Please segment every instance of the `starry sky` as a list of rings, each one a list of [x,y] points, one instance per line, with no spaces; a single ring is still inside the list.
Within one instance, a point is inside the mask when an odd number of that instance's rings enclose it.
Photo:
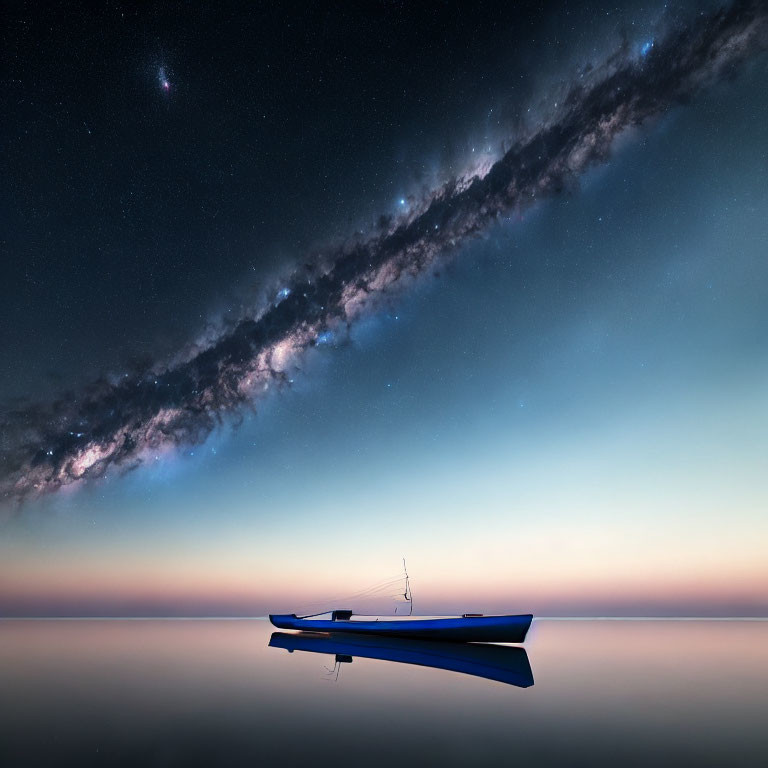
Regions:
[[[760,2],[728,3],[403,3],[155,5],[106,4],[100,11],[12,2],[5,11],[0,72],[0,258],[0,613],[7,615],[259,615],[351,593],[394,573],[407,556],[418,611],[498,610],[557,615],[764,615],[768,614],[767,351],[768,219],[768,15]]]

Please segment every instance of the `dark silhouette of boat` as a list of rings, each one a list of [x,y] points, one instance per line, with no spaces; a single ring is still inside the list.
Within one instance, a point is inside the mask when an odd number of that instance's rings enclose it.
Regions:
[[[352,610],[338,609],[301,616],[295,614],[269,614],[270,621],[276,628],[313,632],[348,633],[461,643],[478,642],[501,643],[522,643],[532,622],[533,614],[509,615],[485,615],[477,613],[466,613],[459,616],[413,617],[413,597],[406,562],[403,557],[403,576],[382,583],[357,594],[350,599],[356,599],[384,590],[391,590],[394,584],[403,581],[402,592],[397,595],[408,607],[408,615],[386,617],[357,615]]]
[[[370,658],[434,668],[466,674],[524,688],[532,686],[534,681],[527,653],[523,648],[498,645],[457,643],[370,635],[340,634],[292,633],[274,632],[268,646],[286,649],[290,652],[297,651],[334,655],[337,664],[351,663],[354,657]]]
[[[522,643],[533,619],[532,614],[487,616],[479,614],[466,614],[454,617],[416,618],[356,617],[350,610],[336,610],[328,613],[301,617],[291,614],[269,616],[271,623],[278,628],[303,631],[364,634],[455,642],[485,642]]]

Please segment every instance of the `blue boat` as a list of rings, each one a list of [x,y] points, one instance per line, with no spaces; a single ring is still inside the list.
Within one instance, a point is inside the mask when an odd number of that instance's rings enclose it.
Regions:
[[[452,617],[375,617],[357,616],[350,610],[335,610],[327,613],[300,617],[295,614],[270,615],[270,621],[275,627],[282,629],[330,633],[348,633],[463,643],[467,642],[522,643],[533,619],[532,614],[514,615],[496,615],[468,614]]]
[[[289,650],[335,655],[336,667],[343,663],[351,663],[354,657],[369,658],[446,670],[492,680],[522,688],[530,687],[534,684],[532,672],[526,651],[522,648],[495,645],[437,642],[371,635],[297,633],[293,634],[278,632],[272,634],[269,646]]]

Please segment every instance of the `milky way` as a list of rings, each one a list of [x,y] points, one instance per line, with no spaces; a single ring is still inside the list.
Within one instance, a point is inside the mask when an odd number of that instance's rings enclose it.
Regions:
[[[578,74],[556,116],[523,137],[508,137],[508,150],[491,166],[476,175],[453,180],[424,197],[405,218],[383,219],[368,237],[332,250],[294,274],[274,301],[168,365],[159,363],[143,373],[102,378],[75,396],[5,412],[0,425],[0,495],[16,501],[105,475],[110,469],[129,469],[167,449],[202,442],[216,425],[256,403],[267,391],[287,384],[303,353],[348,325],[405,282],[403,278],[422,274],[500,217],[519,213],[539,200],[575,186],[575,180],[589,167],[606,160],[616,136],[684,102],[712,82],[734,76],[745,61],[768,46],[768,11],[762,3],[738,2],[714,14],[698,16],[691,25],[675,27],[638,52],[625,45],[600,68]]]

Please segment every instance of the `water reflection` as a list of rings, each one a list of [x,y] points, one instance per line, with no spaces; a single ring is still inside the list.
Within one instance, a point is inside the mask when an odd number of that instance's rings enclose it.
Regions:
[[[341,660],[341,684],[329,685],[322,674],[343,648],[322,645],[326,656],[313,652],[292,654],[270,647],[272,629],[267,621],[0,621],[0,764],[1,768],[120,766],[322,766],[339,764],[339,747],[369,768],[424,766],[507,765],[512,760],[539,768],[643,766],[763,767],[768,750],[768,622],[578,621],[535,621],[527,641],[536,676],[535,685],[523,692],[476,674],[446,674],[447,660],[432,656],[434,664],[384,663],[382,649],[357,646],[345,656],[354,658],[351,666]],[[521,648],[489,646],[478,651],[513,663],[526,658]],[[402,644],[387,641],[392,652]]]
[[[341,663],[352,663],[354,656],[446,670],[488,679],[523,688],[532,686],[534,681],[527,653],[523,648],[488,644],[466,644],[344,634],[288,633],[274,632],[269,642],[269,647],[331,655],[336,658],[332,676],[337,679]]]

